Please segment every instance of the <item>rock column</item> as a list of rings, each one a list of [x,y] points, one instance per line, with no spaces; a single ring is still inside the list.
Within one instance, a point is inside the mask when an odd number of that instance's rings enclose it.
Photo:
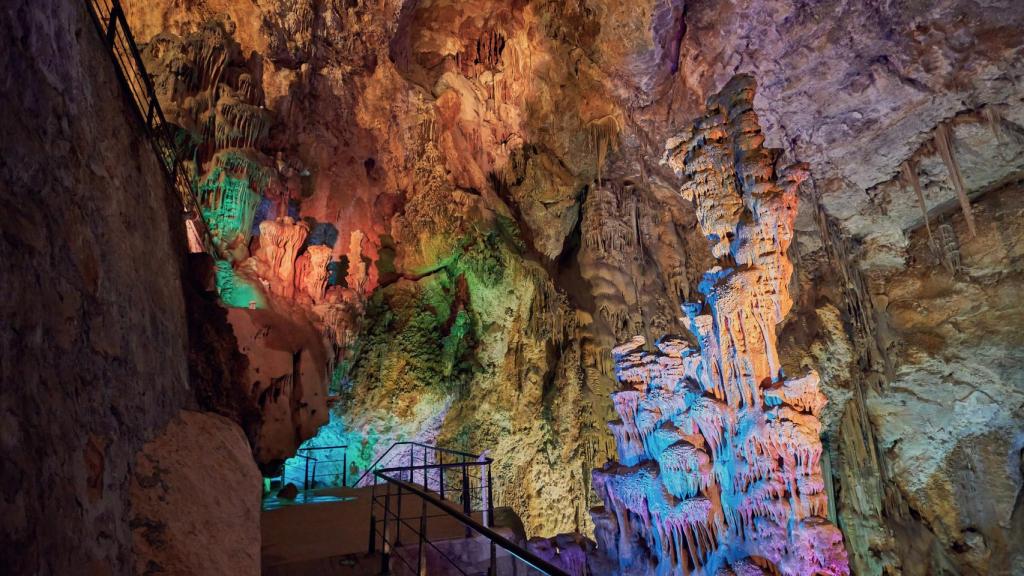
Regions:
[[[699,225],[710,242],[718,265],[707,271],[699,287],[704,301],[682,304],[699,347],[668,335],[657,342],[657,352],[648,352],[641,336],[613,350],[620,390],[612,396],[620,419],[610,424],[621,460],[594,471],[594,486],[605,505],[593,511],[599,548],[624,573],[651,571],[660,574],[849,574],[841,532],[827,520],[827,499],[819,464],[821,453],[819,413],[826,404],[815,373],[788,380],[782,372],[777,351],[777,327],[793,305],[787,289],[793,268],[787,256],[797,207],[797,188],[807,174],[802,165],[776,170],[777,151],[766,149],[753,104],[755,85],[750,77],[738,76],[708,102],[706,114],[685,133],[670,141],[665,161],[686,181],[680,193],[695,204]]]

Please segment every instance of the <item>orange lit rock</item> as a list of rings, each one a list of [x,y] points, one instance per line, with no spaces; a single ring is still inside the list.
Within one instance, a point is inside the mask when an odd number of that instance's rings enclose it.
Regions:
[[[328,265],[331,260],[332,250],[329,246],[315,245],[308,247],[306,251],[299,259],[296,265],[298,272],[296,278],[296,285],[316,304],[321,303],[325,296],[328,280]]]
[[[241,429],[227,418],[211,413],[182,411],[152,440],[138,452],[130,481],[131,521],[136,574],[158,571],[171,574],[215,575],[228,573],[254,576],[260,574],[260,495],[263,479],[252,459],[250,446]]]
[[[259,227],[260,231],[259,246],[253,255],[258,275],[268,283],[272,293],[285,298],[293,297],[296,280],[296,261],[298,252],[303,245],[309,233],[309,226],[303,222],[296,223],[291,217],[284,217],[273,221],[269,220],[260,223]]]
[[[326,356],[319,335],[303,319],[295,320],[275,311],[232,308],[228,310],[228,318],[237,339],[239,350],[249,358],[248,372],[249,396],[259,404],[263,417],[254,449],[258,464],[265,465],[291,457],[298,446],[316,433],[317,429],[327,421]]]

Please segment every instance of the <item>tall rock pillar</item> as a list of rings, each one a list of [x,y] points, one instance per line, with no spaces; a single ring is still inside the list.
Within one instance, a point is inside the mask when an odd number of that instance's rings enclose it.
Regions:
[[[648,352],[641,336],[613,350],[620,390],[612,395],[619,419],[610,423],[620,459],[594,471],[594,485],[605,506],[592,510],[599,547],[621,573],[845,575],[850,573],[840,531],[827,520],[827,497],[819,464],[821,452],[819,414],[826,402],[815,372],[790,380],[782,373],[777,348],[777,328],[792,306],[788,288],[793,268],[787,256],[797,209],[797,188],[807,175],[802,165],[776,169],[777,151],[766,148],[753,105],[755,84],[749,76],[737,76],[708,102],[706,114],[684,133],[670,141],[665,161],[686,181],[680,193],[695,204],[699,226],[710,241],[718,265],[707,271],[699,287],[704,301],[682,304],[699,347],[695,349],[684,340],[667,336],[658,341],[655,352]]]

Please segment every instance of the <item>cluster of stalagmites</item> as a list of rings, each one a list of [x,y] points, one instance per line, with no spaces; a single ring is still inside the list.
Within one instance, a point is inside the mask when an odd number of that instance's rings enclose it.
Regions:
[[[793,268],[786,255],[796,214],[797,187],[806,175],[800,165],[776,172],[774,151],[765,149],[753,103],[754,83],[740,75],[709,101],[707,113],[683,136],[670,142],[665,161],[686,179],[682,193],[695,203],[700,225],[721,265],[708,271],[699,287],[705,302],[682,305],[700,348],[678,338],[664,337],[652,352],[640,336],[612,351],[621,388],[612,396],[619,419],[610,423],[620,460],[594,472],[594,486],[605,505],[592,511],[599,547],[622,573],[695,574],[849,574],[841,532],[826,520],[828,501],[819,465],[821,453],[819,413],[826,404],[815,373],[789,380],[781,372],[776,345],[776,327],[792,306],[787,288]]]

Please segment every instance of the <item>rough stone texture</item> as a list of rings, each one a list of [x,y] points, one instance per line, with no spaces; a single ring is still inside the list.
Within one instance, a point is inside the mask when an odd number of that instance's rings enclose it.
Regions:
[[[678,84],[637,120],[651,131],[698,114],[705,94],[713,93],[738,71],[753,74],[762,88],[755,104],[770,145],[784,148],[788,158],[809,162],[811,178],[798,222],[799,303],[783,339],[783,363],[793,367],[817,366],[832,408],[824,415],[839,523],[847,537],[853,569],[859,574],[955,572],[1005,574],[1020,570],[1002,551],[1001,542],[1019,521],[985,513],[970,502],[997,502],[996,509],[1010,510],[1021,494],[1019,441],[999,430],[1022,430],[1022,417],[1016,402],[1022,363],[1011,350],[1019,324],[1015,312],[997,296],[995,269],[1012,276],[1013,258],[993,264],[984,281],[962,279],[947,288],[920,279],[926,268],[953,268],[964,251],[1002,253],[1015,225],[993,221],[1002,239],[971,239],[968,230],[958,228],[960,206],[948,166],[935,143],[941,124],[948,123],[952,146],[982,236],[985,195],[1021,178],[1021,150],[1023,11],[1015,2],[736,2],[688,2]],[[998,408],[985,404],[986,396],[963,389],[959,382],[980,380],[1003,392]],[[956,314],[955,296],[930,303],[933,291],[973,292],[969,313]],[[1002,472],[976,475],[979,464],[946,455],[965,451],[985,459]],[[963,340],[916,329],[924,311],[942,332],[971,334]],[[932,235],[939,250],[922,268],[920,257],[932,253],[926,242],[912,245],[911,238]],[[910,292],[892,309],[892,290],[901,286],[922,286],[922,292]],[[921,201],[901,171],[907,163],[921,184]],[[957,497],[954,488],[969,479],[979,498]],[[1004,318],[1005,332],[985,322],[987,316]],[[914,330],[892,328],[913,320]],[[925,230],[922,203],[932,222]],[[988,369],[980,376],[974,357]]]
[[[271,470],[275,464],[292,456],[304,440],[313,436],[318,428],[328,420],[326,396],[323,391],[325,354],[318,334],[303,323],[297,323],[273,311],[229,308],[227,316],[237,341],[238,350],[248,358],[248,364],[245,382],[248,396],[259,408],[262,418],[253,449],[257,462]]]
[[[185,243],[174,195],[121,88],[84,3],[43,1],[7,2],[0,8],[0,61],[5,72],[0,81],[0,126],[5,137],[0,142],[0,373],[0,517],[0,572],[7,574],[127,574],[134,564],[128,506],[128,489],[135,452],[167,422],[189,398],[186,314],[181,282]]]
[[[687,4],[687,31],[680,48],[680,72],[671,93],[649,109],[644,124],[657,127],[666,113],[679,120],[697,115],[705,97],[721,88],[735,73],[747,73],[757,78],[761,89],[755,106],[764,124],[769,144],[810,165],[813,182],[829,214],[841,220],[848,231],[859,238],[877,237],[879,242],[898,242],[901,230],[920,215],[912,191],[888,195],[875,188],[897,176],[901,164],[931,139],[936,126],[961,114],[981,116],[989,108],[1011,134],[1020,130],[1021,98],[1020,88],[1023,12],[1015,1],[961,2],[954,0],[897,3],[824,1],[807,5],[801,2],[736,0],[727,2],[696,2]],[[1015,163],[1003,161],[1000,154],[969,154],[974,167],[964,169],[964,176],[974,178],[973,191],[1014,171]],[[950,187],[928,199],[934,205],[954,198]],[[968,136],[957,129],[957,143]]]
[[[321,331],[340,332],[331,320],[348,317],[337,312],[337,293],[326,303],[333,249],[324,243],[337,241],[337,230],[314,220],[296,221],[290,198],[301,194],[304,169],[295,159],[279,150],[271,154],[271,131],[277,120],[265,106],[266,92],[260,82],[261,68],[257,57],[246,53],[234,38],[234,23],[214,18],[179,36],[170,32],[157,35],[145,46],[144,61],[154,73],[154,83],[168,118],[178,126],[179,153],[198,174],[197,198],[212,232],[216,255],[216,281],[221,303],[230,309],[228,316],[239,352],[249,357],[246,375],[241,381],[224,382],[224,388],[238,387],[233,395],[247,398],[259,410],[260,418],[247,426],[258,463],[269,471],[294,453],[297,447],[327,421],[326,390],[328,357],[321,341]],[[326,307],[314,315],[308,311],[322,304]]]
[[[397,3],[205,2],[125,2],[170,117],[184,130],[201,174],[200,199],[219,241],[222,300],[232,305],[264,307],[301,323],[307,318],[327,337],[334,393],[342,396],[329,438],[349,439],[354,464],[364,466],[395,439],[422,438],[474,449],[490,448],[502,466],[496,482],[501,501],[516,507],[533,533],[563,532],[588,523],[589,470],[595,463],[597,447],[609,440],[600,423],[608,417],[609,351],[614,339],[593,327],[592,290],[575,272],[563,273],[557,261],[573,259],[582,197],[612,155],[627,119],[603,89],[608,75],[581,58],[575,43],[582,39],[593,51],[602,46],[592,15],[562,3],[449,2]],[[624,41],[604,59],[639,86],[666,82],[673,66],[662,60],[680,26],[680,3],[654,2],[658,22],[602,32]],[[651,323],[678,325],[677,314],[658,297],[672,272],[674,290],[690,291],[675,260],[640,284],[621,271],[616,288],[639,304],[614,307],[616,316],[647,316]],[[308,237],[284,248],[278,228],[287,215],[309,228]],[[674,222],[643,228],[673,244]],[[643,185],[645,221],[654,219],[656,194]],[[634,69],[624,58],[635,53],[645,64]],[[574,503],[562,510],[550,505],[556,499]],[[580,17],[593,29],[575,29]]]
[[[206,253],[189,255],[190,272],[185,291],[189,330],[189,378],[199,409],[220,414],[239,424],[252,445],[256,444],[263,418],[257,399],[249,395],[248,359],[239,349],[239,344],[228,318],[227,310],[219,305],[214,279],[212,260]]]
[[[256,575],[260,574],[260,494],[263,479],[253,460],[249,443],[236,424],[223,417],[207,413],[182,411],[152,440],[137,454],[130,484],[131,522],[135,556],[134,574],[218,575],[223,574]]]
[[[872,288],[875,302],[884,311],[893,344],[890,354],[900,361],[889,385],[867,393],[867,405],[893,480],[898,484],[909,508],[915,510],[930,533],[922,542],[935,565],[945,560],[966,573],[1015,574],[1024,570],[1019,544],[1024,536],[1020,526],[1024,437],[1024,385],[1021,329],[1024,311],[1020,296],[1024,234],[1019,223],[1023,205],[1018,184],[989,194],[975,204],[978,237],[962,244],[959,251],[960,271],[955,273],[945,268],[928,247],[927,236],[920,228],[911,236],[909,268]],[[970,236],[964,218],[959,214],[946,224],[959,239]],[[913,573],[914,567],[904,560],[904,572]]]

